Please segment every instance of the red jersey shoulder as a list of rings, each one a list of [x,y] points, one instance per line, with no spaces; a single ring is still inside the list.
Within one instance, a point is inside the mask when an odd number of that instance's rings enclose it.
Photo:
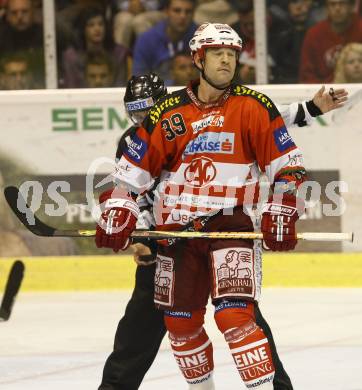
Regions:
[[[144,121],[143,126],[148,133],[153,133],[152,132],[161,119],[164,114],[182,106],[184,106],[190,103],[190,100],[186,91],[186,88],[182,89],[166,95],[157,101],[157,103],[152,107]]]
[[[268,96],[262,93],[247,87],[240,84],[233,84],[231,91],[231,96],[239,96],[248,97],[253,99],[262,107],[268,111],[269,117],[271,121],[280,116],[280,114],[274,103],[272,101]]]

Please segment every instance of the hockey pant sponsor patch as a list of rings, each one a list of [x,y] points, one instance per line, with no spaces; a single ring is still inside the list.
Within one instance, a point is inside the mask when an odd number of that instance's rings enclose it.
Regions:
[[[230,247],[224,249],[214,250],[211,254],[213,273],[215,279],[212,294],[212,299],[217,299],[225,297],[245,297],[254,299],[256,289],[254,256],[253,249],[242,247]]]
[[[175,282],[174,259],[170,257],[168,257],[158,254],[156,261],[156,267],[154,283],[155,283],[154,302],[163,306],[167,306],[171,307],[173,305],[174,287]]]

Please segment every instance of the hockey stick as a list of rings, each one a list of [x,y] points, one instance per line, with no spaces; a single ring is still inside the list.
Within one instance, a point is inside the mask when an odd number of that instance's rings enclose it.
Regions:
[[[23,279],[25,267],[23,262],[20,260],[16,260],[12,266],[9,275],[4,292],[4,293],[0,308],[0,321],[6,321],[9,319],[12,312],[12,308],[14,304],[16,296],[20,288]]]
[[[12,210],[25,227],[35,235],[49,237],[88,237],[95,236],[97,230],[85,230],[81,229],[69,230],[65,230],[57,229],[46,224],[39,219],[32,211],[26,203],[18,188],[11,186],[5,188],[4,194],[7,202]],[[174,238],[190,238],[235,239],[262,239],[264,234],[256,232],[215,232],[183,231],[151,231],[139,230],[133,232],[131,236],[134,238],[163,239]],[[297,233],[297,240],[322,241],[353,241],[353,233]]]

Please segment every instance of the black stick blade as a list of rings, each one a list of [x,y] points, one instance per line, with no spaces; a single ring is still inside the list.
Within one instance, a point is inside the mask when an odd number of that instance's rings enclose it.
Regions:
[[[28,230],[29,230],[34,234],[40,236],[47,236],[49,237],[54,236],[55,229],[39,220],[27,204],[19,189],[13,186],[9,186],[5,188],[4,193],[5,198],[9,206],[16,216]]]
[[[24,272],[25,268],[24,263],[20,260],[16,260],[11,269],[9,275],[6,285],[5,289],[4,294],[0,308],[0,321],[7,321],[10,317],[15,300],[17,294],[19,290],[24,276]]]

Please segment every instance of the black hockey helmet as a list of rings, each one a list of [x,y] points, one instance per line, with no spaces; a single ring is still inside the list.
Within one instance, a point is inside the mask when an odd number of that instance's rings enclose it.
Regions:
[[[155,104],[158,99],[166,94],[167,90],[162,79],[155,73],[151,73],[139,76],[132,76],[130,80],[128,81],[124,97],[125,108],[129,116],[135,124],[140,124],[143,120],[150,108]]]

